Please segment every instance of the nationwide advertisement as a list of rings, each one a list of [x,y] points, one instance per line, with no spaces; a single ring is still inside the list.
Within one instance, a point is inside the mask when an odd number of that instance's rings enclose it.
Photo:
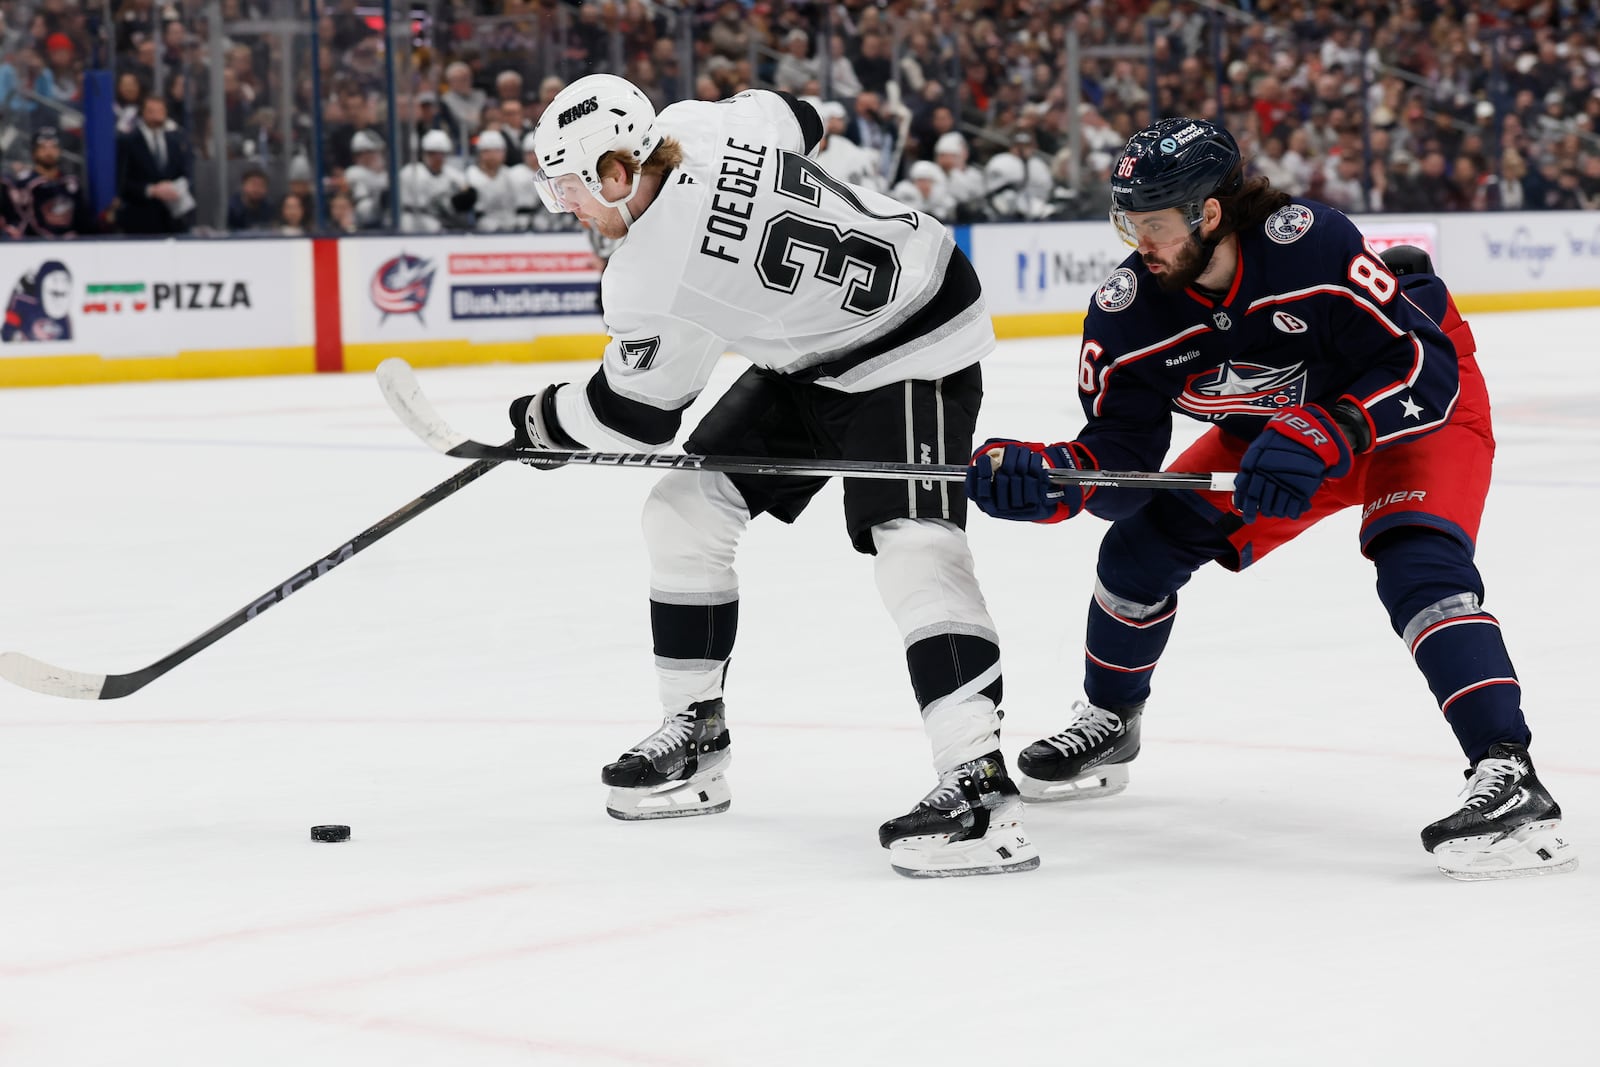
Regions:
[[[227,354],[309,349],[313,339],[309,241],[216,242],[168,241],[92,241],[11,242],[0,246],[0,292],[5,294],[4,318],[0,322],[0,360],[60,356],[92,356],[104,359],[175,358],[181,354],[210,353],[225,361]]]
[[[387,355],[403,354],[419,363],[530,358],[544,338],[567,335],[590,338],[604,331],[599,308],[599,263],[583,233],[526,235],[456,235],[358,238],[341,241],[339,267],[346,365],[357,369]]]

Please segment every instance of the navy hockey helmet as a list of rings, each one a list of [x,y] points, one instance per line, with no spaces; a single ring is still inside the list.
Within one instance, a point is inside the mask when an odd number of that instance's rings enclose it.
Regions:
[[[1111,182],[1112,202],[1111,218],[1122,239],[1135,248],[1140,240],[1126,214],[1181,208],[1191,231],[1199,225],[1205,199],[1238,191],[1242,183],[1241,152],[1235,140],[1225,129],[1206,120],[1180,118],[1163,119],[1133,135],[1113,169]]]

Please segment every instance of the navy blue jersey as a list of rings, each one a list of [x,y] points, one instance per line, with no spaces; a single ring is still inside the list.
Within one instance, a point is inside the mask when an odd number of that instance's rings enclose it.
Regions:
[[[1423,306],[1444,308],[1443,284],[1427,276],[1439,299],[1404,290],[1345,214],[1320,203],[1298,200],[1238,236],[1239,264],[1227,292],[1214,299],[1192,288],[1177,294],[1164,293],[1137,254],[1130,255],[1096,292],[1086,318],[1078,384],[1088,423],[1078,437],[1101,469],[1157,469],[1169,448],[1172,411],[1219,425],[1225,432],[1249,441],[1279,408],[1314,403],[1328,408],[1345,399],[1366,416],[1372,449],[1381,449],[1438,430],[1450,419],[1459,393],[1458,355],[1452,343]]]

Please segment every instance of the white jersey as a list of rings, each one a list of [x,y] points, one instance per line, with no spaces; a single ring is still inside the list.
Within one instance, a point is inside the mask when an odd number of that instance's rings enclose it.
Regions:
[[[879,193],[840,182],[806,155],[822,132],[809,106],[769,91],[752,90],[720,103],[685,101],[661,112],[656,130],[682,144],[685,162],[671,174],[610,259],[601,283],[609,341],[599,370],[586,388],[565,387],[556,394],[556,412],[564,431],[589,448],[642,451],[674,440],[683,412],[705,386],[719,357],[730,350],[790,379],[857,394],[903,380],[935,380],[969,366],[993,350],[996,341],[975,273],[942,224]]]
[[[517,183],[511,169],[502,165],[492,177],[475,164],[468,168],[466,176],[468,184],[478,192],[474,208],[476,218],[475,229],[479,232],[502,232],[526,229],[526,216],[519,216]]]
[[[451,201],[455,194],[466,187],[465,177],[447,166],[436,174],[429,170],[424,163],[417,161],[406,165],[399,171],[399,182],[403,232],[442,233],[447,223],[455,225],[459,220]]]
[[[345,170],[346,182],[359,225],[363,227],[377,226],[384,223],[383,213],[389,184],[388,172],[369,169],[360,165],[353,165]]]

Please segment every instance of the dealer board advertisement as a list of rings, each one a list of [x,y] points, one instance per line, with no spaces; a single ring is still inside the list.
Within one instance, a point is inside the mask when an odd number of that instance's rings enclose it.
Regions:
[[[399,351],[397,343],[406,342],[406,354],[416,362],[451,361],[516,358],[539,339],[553,335],[592,335],[603,331],[598,302],[599,265],[584,234],[415,236],[349,239],[340,242],[340,290],[343,294],[343,333],[347,365],[356,367]]]
[[[0,376],[6,360],[85,355],[102,359],[173,358],[186,353],[209,353],[224,359],[232,353],[293,350],[309,358],[313,329],[309,240],[216,241],[14,241],[0,246],[0,291],[6,294],[4,318],[0,325]]]

